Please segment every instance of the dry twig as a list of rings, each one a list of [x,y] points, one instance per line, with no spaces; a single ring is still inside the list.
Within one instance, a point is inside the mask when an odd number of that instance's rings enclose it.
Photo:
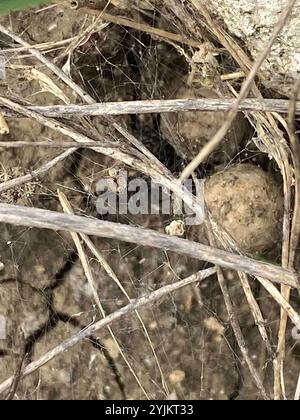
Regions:
[[[122,102],[111,102],[97,103],[90,105],[77,104],[63,105],[41,106],[25,106],[26,109],[36,112],[46,117],[61,118],[65,118],[91,116],[107,116],[137,114],[183,112],[195,111],[204,112],[210,112],[227,111],[231,109],[235,102],[232,98],[209,98],[205,99],[179,99],[157,100],[130,101]],[[238,106],[238,111],[249,112],[259,111],[264,112],[276,112],[282,114],[288,114],[289,101],[281,99],[254,99],[244,99]],[[19,117],[23,115],[11,111],[7,108],[0,108],[1,114],[5,117]],[[300,103],[295,103],[295,113],[300,116]]]
[[[171,251],[186,255],[199,260],[207,261],[225,268],[246,272],[252,275],[263,277],[273,282],[278,283],[285,284],[291,287],[296,287],[298,277],[296,273],[282,268],[278,266],[210,247],[199,243],[165,235],[149,229],[142,229],[118,223],[108,222],[86,217],[63,214],[56,212],[40,209],[6,204],[0,203],[0,222],[12,224],[19,226],[42,228],[58,231],[59,230],[115,239],[127,242]]]

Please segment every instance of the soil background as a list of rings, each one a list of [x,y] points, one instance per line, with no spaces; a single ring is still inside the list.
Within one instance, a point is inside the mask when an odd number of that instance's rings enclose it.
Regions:
[[[232,332],[221,293],[215,278],[209,278],[198,287],[190,287],[178,292],[152,307],[140,312],[149,334],[167,384],[163,386],[160,372],[142,327],[136,316],[131,315],[113,324],[112,329],[123,351],[150,398],[157,399],[255,399],[260,397],[243,362]],[[15,373],[25,351],[27,355],[26,363],[37,358],[99,317],[73,243],[69,234],[13,227],[2,224],[0,228],[0,261],[5,265],[0,274],[0,314],[7,320],[7,338],[0,341],[0,383]],[[102,31],[94,34],[66,57],[64,48],[51,50],[48,55],[61,65],[69,58],[73,77],[98,100],[109,101],[172,97],[172,87],[169,82],[172,68],[172,82],[184,84],[188,69],[186,61],[175,46],[141,33],[113,25],[107,25]],[[36,372],[20,382],[14,398],[22,400],[55,399],[144,399],[145,395],[129,370],[108,331],[103,331],[59,356]],[[57,195],[58,188],[66,194],[77,214],[95,216],[95,182],[125,167],[92,151],[81,149],[51,170],[45,177],[36,180],[16,191],[9,191],[1,196],[1,201],[61,211]],[[136,297],[196,272],[208,265],[178,255],[93,237],[94,243],[110,265],[131,298]],[[5,17],[1,17],[0,21],[32,44],[60,41],[75,36],[91,21],[82,11],[69,10],[59,6],[42,11],[17,12]],[[1,95],[17,96],[34,104],[62,104],[61,99],[49,92],[30,72],[35,61],[24,53],[7,53],[7,74],[0,87]],[[264,376],[267,389],[271,392],[272,380],[272,365],[262,343],[245,298],[235,274],[226,272],[227,280],[239,319],[249,347],[251,357]],[[160,115],[118,118],[175,174],[181,171],[186,162],[177,155],[160,131]],[[1,149],[0,154],[0,176],[10,178],[30,172],[58,154],[57,149],[30,147],[22,149]],[[244,140],[233,159],[227,156],[201,166],[201,177],[234,163],[254,163],[274,172],[273,164],[250,143],[251,135],[249,128],[249,138]],[[128,303],[126,299],[93,257],[88,254],[101,301],[107,314]],[[62,140],[57,134],[28,119],[8,119],[10,133],[1,139],[8,141]],[[279,308],[257,284],[253,283],[255,294],[266,320],[267,328],[274,345],[279,322]],[[291,333],[287,344],[286,381],[288,398],[293,396],[300,365],[300,343],[295,341]],[[172,219],[167,217],[121,216],[112,220],[155,229],[162,232]],[[104,136],[110,130],[99,117],[91,121]],[[4,50],[14,46],[12,41],[3,37],[0,41]],[[74,99],[73,94],[55,78],[56,83],[69,98]],[[279,249],[264,258],[279,262]],[[205,234],[197,232],[197,239],[206,242]],[[49,76],[44,67],[35,67]],[[293,304],[298,308],[295,294]]]

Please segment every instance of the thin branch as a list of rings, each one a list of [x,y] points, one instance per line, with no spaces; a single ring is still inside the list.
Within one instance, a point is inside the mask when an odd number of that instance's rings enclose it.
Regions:
[[[19,187],[19,186],[32,181],[38,179],[59,163],[66,159],[66,158],[74,153],[79,147],[73,147],[69,149],[45,164],[36,170],[33,171],[28,174],[19,177],[5,182],[0,183],[0,194],[11,189]]]
[[[47,117],[60,118],[65,118],[89,116],[107,116],[135,114],[165,113],[176,112],[187,112],[191,111],[208,112],[229,111],[237,101],[233,98],[200,98],[198,99],[179,99],[134,101],[114,102],[97,103],[90,105],[75,104],[67,105],[37,106],[26,106],[25,108],[39,113]],[[280,99],[244,99],[237,106],[238,111],[245,112],[254,112],[258,111],[265,112],[276,112],[280,114],[287,114],[289,107],[289,101]],[[7,108],[0,107],[0,113],[5,117],[21,117],[22,115],[12,111]],[[295,114],[300,116],[300,103],[295,103]]]
[[[116,311],[90,326],[81,331],[77,334],[66,340],[52,350],[47,353],[37,360],[27,366],[22,373],[22,379],[34,372],[60,354],[64,352],[90,336],[108,326],[113,322],[143,307],[148,306],[176,291],[191,284],[201,281],[211,276],[216,273],[216,268],[213,267],[199,272],[185,279],[170,285],[165,286],[151,293],[145,295],[133,301],[127,305]],[[14,377],[12,377],[0,384],[0,394],[7,390],[12,384]]]
[[[210,141],[203,147],[199,153],[184,170],[180,178],[183,181],[188,178],[197,168],[215,149],[222,141],[232,124],[238,113],[238,108],[243,99],[245,99],[251,89],[256,76],[264,61],[270,52],[272,47],[288,20],[295,4],[297,0],[288,0],[287,6],[285,8],[280,17],[277,25],[269,41],[261,53],[256,60],[243,84],[240,92],[232,108],[228,114],[227,118],[220,128]],[[193,0],[195,5],[197,2]]]
[[[284,269],[278,266],[210,247],[199,243],[162,234],[152,230],[138,228],[118,223],[103,221],[92,218],[64,214],[47,210],[19,206],[0,203],[0,222],[27,227],[43,228],[57,231],[61,230],[64,231],[81,233],[89,235],[109,238],[175,252],[197,259],[210,262],[225,268],[246,272],[252,275],[262,277],[277,283],[285,284],[291,287],[295,287],[297,283],[298,277],[297,273]]]

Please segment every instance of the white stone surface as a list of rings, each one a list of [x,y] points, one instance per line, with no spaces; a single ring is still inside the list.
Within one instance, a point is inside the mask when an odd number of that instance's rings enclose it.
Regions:
[[[254,58],[259,54],[266,44],[273,32],[279,17],[288,2],[284,0],[206,0],[206,6],[215,16],[224,21],[229,31],[244,42],[246,47]],[[280,35],[275,43],[269,56],[263,65],[262,70],[266,77],[265,85],[278,91],[284,93],[289,93],[294,81],[300,74],[300,0],[297,1],[289,22]]]

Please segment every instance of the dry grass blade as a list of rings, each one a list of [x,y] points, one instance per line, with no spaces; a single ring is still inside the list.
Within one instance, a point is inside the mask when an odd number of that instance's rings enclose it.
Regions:
[[[65,73],[49,60],[38,50],[33,47],[17,35],[16,35],[11,31],[0,24],[0,32],[8,36],[21,45],[26,49],[35,57],[47,67],[63,81],[72,88],[75,93],[87,103],[94,104],[94,100],[75,83],[70,79],[68,77]]]
[[[107,262],[102,256],[93,243],[87,235],[81,235],[82,239],[83,239],[87,246],[94,255],[97,260],[104,269],[110,278],[115,282],[129,302],[132,300],[121,283],[112,269]],[[144,331],[146,338],[149,343],[152,352],[160,373],[162,382],[163,389],[164,389],[167,395],[169,395],[168,385],[165,379],[164,374],[150,336],[145,324],[139,312],[135,310],[135,313]]]
[[[217,269],[217,276],[219,284],[224,300],[230,323],[240,350],[244,360],[247,365],[252,377],[254,382],[262,395],[263,399],[268,400],[270,399],[266,391],[261,378],[250,357],[248,348],[239,323],[238,319],[236,315],[226,282],[221,268],[219,266]],[[209,223],[207,223],[206,226],[207,235],[211,246],[215,246],[215,239],[213,234]]]
[[[274,360],[274,351],[271,345],[267,332],[265,324],[266,324],[259,306],[253,294],[247,275],[244,273],[239,272],[238,274],[244,291],[245,295],[253,316],[255,322],[257,326],[263,341],[265,343],[269,356]]]
[[[231,325],[235,335],[239,348],[246,363],[248,367],[253,379],[263,398],[263,399],[268,400],[270,399],[266,391],[261,378],[251,359],[247,345],[240,326],[236,315],[235,314],[234,309],[222,270],[219,268],[217,273],[218,277],[218,281],[224,298],[225,305],[227,310]]]
[[[240,255],[235,254],[194,242],[162,234],[152,230],[138,228],[118,223],[103,221],[91,218],[64,214],[52,211],[0,203],[0,222],[12,224],[19,226],[42,228],[57,231],[61,230],[71,232],[75,232],[95,236],[121,240],[127,242],[171,251],[204,261],[207,261],[222,267],[245,272],[255,276],[259,276],[276,283],[285,284],[291,287],[296,287],[298,277],[296,273],[271,264],[256,260]]]
[[[288,129],[294,165],[295,191],[295,201],[289,245],[288,262],[288,267],[293,268],[295,260],[295,256],[300,236],[300,157],[299,140],[296,133],[295,116],[295,112],[297,100],[300,88],[300,78],[295,84],[292,97],[290,103],[288,118]],[[278,346],[277,350],[278,354],[274,369],[275,383],[275,399],[280,399],[282,394],[285,396],[284,391],[285,388],[283,371],[284,366],[286,338],[287,320],[288,320],[286,311],[281,311],[281,316],[278,337]],[[281,292],[284,299],[289,303],[290,297],[290,288],[283,285]]]
[[[59,41],[55,41],[55,42],[51,41],[37,44],[33,45],[36,50],[43,50],[41,51],[49,50],[47,51],[57,48],[63,47],[67,45],[76,39],[76,37],[71,37],[71,38]],[[16,47],[12,48],[2,48],[1,51],[2,54],[6,54],[13,53],[13,54],[27,51],[29,49],[26,47]]]
[[[130,303],[131,299],[114,272],[107,262],[96,248],[93,243],[87,235],[81,234],[80,236],[92,253],[111,279],[115,282],[125,296]],[[160,373],[163,387],[167,396],[169,393],[168,387],[160,364],[155,350],[152,343],[150,336],[141,316],[138,311],[134,311],[144,331],[147,340],[149,344],[158,368]],[[61,203],[63,207],[65,212],[69,214],[74,214],[72,207],[66,196],[62,192],[58,192],[58,196]],[[122,350],[121,350],[118,342],[114,337],[114,340],[120,350],[121,354],[123,354]],[[135,379],[139,382],[138,377],[134,374]],[[89,270],[89,276],[92,276],[90,268]],[[102,309],[102,313],[103,317],[105,316],[103,309]],[[141,388],[146,396],[144,389],[141,385]],[[124,359],[128,366],[128,362],[125,357]],[[103,308],[99,300],[98,307],[100,303],[101,308]],[[79,242],[81,249],[82,247],[80,240]],[[130,370],[133,371],[133,370],[130,366]],[[97,289],[95,285],[94,290]],[[95,292],[94,292],[97,296],[99,295]],[[78,237],[77,233],[75,237]],[[91,283],[93,286],[94,282]]]
[[[69,339],[63,342],[52,350],[47,353],[37,360],[28,365],[23,371],[21,376],[25,377],[34,372],[60,354],[66,351],[88,337],[108,326],[113,322],[139,309],[150,305],[182,288],[205,279],[216,273],[216,269],[214,267],[199,272],[181,281],[163,287],[151,293],[145,295],[138,299],[134,300],[124,307],[107,316],[103,319],[88,327],[83,330]],[[0,384],[0,394],[6,391],[11,385],[15,377],[12,377]]]
[[[90,265],[83,246],[81,243],[79,235],[77,233],[71,232],[71,236],[74,242],[86,277],[90,286],[94,300],[98,309],[100,315],[105,319],[106,314],[102,305],[97,291],[97,287],[91,270]],[[120,354],[133,376],[144,395],[147,399],[151,399],[150,398],[137,375],[123,351],[113,331],[109,325],[108,330],[113,340],[117,347]],[[63,209],[65,213],[69,214],[73,214],[71,206],[70,206],[66,197],[64,194],[58,191],[58,197]]]
[[[280,306],[282,310],[291,320],[299,329],[300,323],[299,325],[300,318],[299,314],[295,311],[288,301],[283,296],[277,288],[269,281],[260,277],[257,277],[258,280],[271,295],[274,299]]]
[[[68,149],[73,148],[74,150],[69,153],[74,153],[75,149],[78,149],[78,145],[75,141],[69,142],[66,141],[62,142],[36,141],[33,142],[29,141],[7,141],[9,142],[0,141],[0,148],[6,148],[8,149],[30,147],[52,148],[63,149]],[[95,141],[92,145],[90,142],[84,142],[80,144],[80,148],[85,148],[92,149],[96,147],[102,147],[104,142],[99,142]],[[110,146],[118,148],[119,144],[118,143],[112,144],[111,142]]]
[[[122,26],[137,30],[159,38],[169,40],[177,43],[181,43],[195,48],[199,48],[199,42],[187,38],[179,34],[175,34],[161,29],[152,27],[148,25],[133,21],[123,17],[119,16],[112,15],[103,11],[87,8],[82,9],[87,13],[96,16],[102,20]]]
[[[295,84],[290,102],[289,112],[288,117],[288,123],[290,143],[291,147],[294,164],[295,190],[295,203],[293,215],[291,234],[290,247],[290,261],[289,263],[290,267],[293,267],[295,258],[295,253],[299,242],[300,234],[300,139],[296,132],[295,116],[296,112],[297,101],[300,91],[300,77]]]

